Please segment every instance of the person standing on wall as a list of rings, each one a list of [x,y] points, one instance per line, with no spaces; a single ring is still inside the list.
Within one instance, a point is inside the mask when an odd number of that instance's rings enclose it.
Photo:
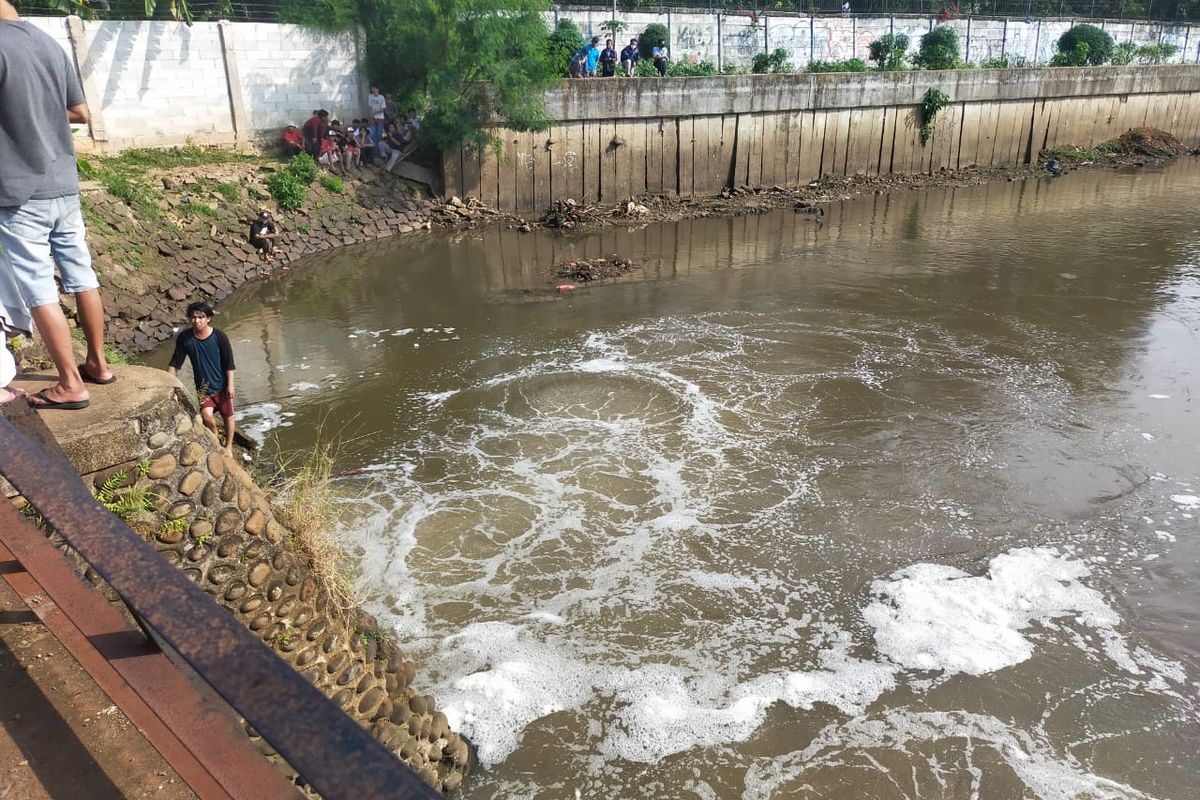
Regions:
[[[224,450],[226,455],[232,457],[235,426],[233,401],[235,396],[234,377],[235,364],[231,346],[225,333],[210,324],[214,310],[207,303],[194,302],[188,305],[186,313],[192,329],[181,332],[177,338],[174,352],[167,369],[168,373],[174,377],[186,358],[191,363],[194,383],[200,398],[201,416],[206,427],[219,436],[214,413],[219,412],[223,418],[225,434]]]
[[[600,49],[598,46],[600,40],[598,36],[592,36],[587,50],[585,70],[586,77],[595,78],[597,73],[597,66],[600,55]]]
[[[640,56],[637,44],[637,39],[633,37],[627,47],[622,50],[620,54],[620,59],[625,77],[632,77],[637,63],[640,59]]]
[[[85,381],[107,385],[115,381],[104,354],[104,313],[97,277],[92,267],[80,201],[75,149],[70,123],[86,124],[90,118],[80,82],[71,57],[48,35],[21,18],[9,0],[0,0],[0,244],[7,253],[0,266],[9,273],[56,367],[59,381],[28,398],[34,408],[71,410],[86,408],[91,400]],[[88,345],[84,364],[76,364],[69,325],[61,308],[55,278],[56,263],[66,292],[75,294],[78,318]]]
[[[600,52],[599,60],[602,77],[612,77],[615,75],[617,59],[617,53],[613,46],[613,40],[608,38],[605,42],[605,48]]]
[[[370,134],[373,142],[378,144],[383,135],[383,131],[386,117],[387,101],[385,97],[381,95],[378,86],[371,86],[368,101],[368,107],[370,114]]]

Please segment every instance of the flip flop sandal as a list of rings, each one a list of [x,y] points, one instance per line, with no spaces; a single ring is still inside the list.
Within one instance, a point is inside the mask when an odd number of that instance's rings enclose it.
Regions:
[[[41,402],[30,403],[31,406],[36,409],[79,410],[87,408],[90,404],[90,400],[68,401],[56,401],[50,398],[46,394],[47,390],[44,389],[31,396]]]
[[[114,383],[117,379],[116,373],[112,373],[108,379],[103,380],[93,377],[88,370],[85,364],[79,364],[78,369],[82,378],[86,382],[101,385],[106,385]]]
[[[24,390],[9,386],[11,387],[0,387],[0,392],[7,392],[11,395],[8,399],[0,400],[0,405],[5,405],[27,396]]]

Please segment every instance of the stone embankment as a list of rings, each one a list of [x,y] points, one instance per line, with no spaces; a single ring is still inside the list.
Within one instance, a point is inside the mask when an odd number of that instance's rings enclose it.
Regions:
[[[390,174],[370,169],[350,172],[339,192],[318,181],[309,186],[309,199],[298,211],[280,212],[266,189],[265,180],[278,166],[263,159],[150,172],[143,180],[148,188],[132,205],[95,180],[83,183],[82,194],[91,248],[104,291],[110,343],[128,353],[148,350],[169,337],[182,321],[184,304],[195,299],[218,303],[240,286],[308,254],[365,241],[430,228],[430,206],[411,185]],[[275,263],[265,265],[247,241],[249,222],[261,207],[273,211],[282,230]],[[64,304],[70,309],[71,299],[64,296]]]
[[[418,692],[415,667],[369,617],[344,612],[318,579],[303,537],[290,530],[274,512],[268,495],[236,461],[225,456],[215,436],[204,429],[190,394],[176,379],[159,370],[118,365],[116,384],[91,387],[92,405],[83,411],[49,412],[41,415],[82,477],[98,491],[136,493],[150,501],[146,511],[129,517],[126,521],[171,562],[376,737],[436,789],[451,794],[461,787],[470,762],[469,745],[454,732],[432,696]],[[45,384],[48,375],[25,375],[16,384],[31,392]],[[248,731],[265,755],[280,760],[267,743]]]

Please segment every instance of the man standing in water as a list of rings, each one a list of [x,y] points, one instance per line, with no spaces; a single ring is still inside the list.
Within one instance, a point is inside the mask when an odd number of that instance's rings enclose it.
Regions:
[[[214,411],[219,412],[224,420],[225,438],[224,449],[226,455],[232,457],[235,426],[233,402],[235,394],[234,383],[235,364],[230,343],[224,332],[211,326],[212,306],[202,302],[193,302],[187,308],[187,315],[192,329],[183,332],[177,337],[175,349],[167,370],[173,377],[186,358],[190,361],[195,385],[200,396],[201,413],[205,426],[219,436]]]
[[[83,409],[91,402],[85,381],[102,384],[115,382],[104,355],[104,314],[97,277],[92,267],[80,203],[76,159],[70,123],[86,124],[89,118],[82,89],[72,60],[52,38],[21,18],[8,0],[0,0],[0,244],[8,252],[0,267],[7,270],[44,341],[58,372],[58,382],[29,397],[30,404],[39,409]],[[64,290],[75,295],[79,322],[88,345],[84,364],[76,364],[69,326],[61,308],[54,273],[57,264]]]

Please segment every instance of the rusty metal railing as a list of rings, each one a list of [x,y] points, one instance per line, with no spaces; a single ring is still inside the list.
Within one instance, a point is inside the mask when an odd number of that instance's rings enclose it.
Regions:
[[[251,746],[227,710],[214,709],[210,690],[188,686],[192,682],[159,651],[156,636],[239,714],[298,772],[304,781],[328,800],[429,799],[441,797],[360,726],[116,517],[99,505],[65,458],[48,455],[5,416],[0,414],[0,473],[117,593],[131,612],[154,636],[137,630],[72,569],[66,558],[8,502],[0,502],[0,574],[26,597],[43,598],[30,606],[74,654],[85,644],[95,653],[79,660],[201,798],[219,797],[267,799],[297,796],[297,790]],[[35,439],[49,435],[43,425]]]

